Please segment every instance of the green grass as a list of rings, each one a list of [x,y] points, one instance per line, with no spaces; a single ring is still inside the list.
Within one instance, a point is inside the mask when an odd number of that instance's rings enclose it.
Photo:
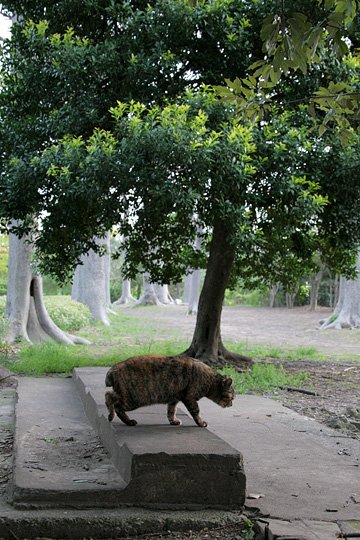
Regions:
[[[306,373],[299,373],[296,375],[287,375],[282,366],[276,366],[269,364],[255,363],[248,372],[240,373],[231,367],[226,367],[220,371],[222,374],[232,378],[235,391],[239,394],[252,393],[258,393],[273,392],[277,388],[301,385],[308,378]]]
[[[65,374],[69,375],[74,367],[109,366],[114,364],[131,356],[148,354],[152,352],[156,352],[156,354],[171,355],[176,354],[185,349],[185,345],[181,350],[180,343],[176,342],[162,342],[154,343],[151,351],[151,343],[147,344],[135,344],[131,346],[124,346],[120,350],[102,354],[102,356],[97,349],[97,355],[93,354],[91,348],[86,346],[71,346],[58,344],[51,341],[39,344],[30,345],[24,345],[16,357],[3,357],[1,360],[2,365],[15,372],[34,376],[38,376],[51,373]]]
[[[109,366],[122,360],[133,354],[147,354],[143,349],[131,348],[131,352],[107,355],[96,357],[89,355],[89,351],[84,347],[65,346],[51,342],[24,347],[16,359],[4,359],[4,365],[15,372],[25,373],[34,376],[38,376],[50,373],[64,374],[69,375],[74,367],[101,366]],[[229,376],[233,379],[235,391],[242,394],[251,392],[256,393],[273,392],[277,387],[297,386],[306,380],[306,376],[303,372],[295,376],[288,376],[282,367],[269,364],[256,363],[248,372],[240,373],[230,366],[221,370],[222,374]],[[155,347],[158,354],[174,354],[180,351],[178,344],[170,342],[158,342]]]
[[[299,347],[291,349],[287,348],[262,345],[254,345],[246,343],[239,343],[227,342],[226,345],[231,351],[254,358],[259,359],[272,358],[276,359],[299,360],[326,360],[327,358],[326,354],[321,353],[312,347]]]

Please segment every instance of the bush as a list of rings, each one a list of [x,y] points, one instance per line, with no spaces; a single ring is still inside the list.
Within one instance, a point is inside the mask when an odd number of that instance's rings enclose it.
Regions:
[[[44,299],[46,308],[50,316],[56,325],[65,331],[76,331],[92,322],[91,314],[88,307],[83,304],[74,301],[68,296],[45,296]]]
[[[266,288],[261,288],[252,290],[242,289],[241,288],[233,290],[227,289],[225,292],[224,306],[242,306],[261,307],[269,305],[269,290]]]

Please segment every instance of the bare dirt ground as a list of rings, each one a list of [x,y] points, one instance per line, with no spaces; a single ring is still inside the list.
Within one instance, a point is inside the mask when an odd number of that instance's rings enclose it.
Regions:
[[[349,437],[360,439],[360,330],[319,330],[319,321],[329,316],[331,312],[326,307],[312,313],[305,308],[297,308],[293,310],[260,308],[236,307],[223,309],[222,334],[224,339],[248,344],[249,348],[255,344],[292,349],[301,347],[305,349],[313,348],[327,355],[327,360],[318,361],[311,358],[299,361],[264,358],[263,361],[281,364],[288,373],[301,372],[308,373],[308,378],[301,388],[293,392],[285,388],[274,392],[273,397],[299,413],[313,418],[342,433],[344,438]],[[144,329],[146,329],[146,320],[156,321],[157,335],[164,338],[190,339],[194,330],[195,318],[191,316],[186,316],[186,308],[181,305],[158,308],[123,308],[127,316],[144,319]],[[0,498],[3,493],[11,473],[12,439],[12,431],[10,417],[0,423]],[[164,538],[201,540],[205,539],[240,540],[241,534],[239,526],[228,530],[193,532],[183,533],[179,535],[150,535],[153,540]],[[9,413],[13,407],[14,386],[15,382],[13,378],[4,378],[0,365],[0,401]],[[338,452],[347,452],[345,443]]]

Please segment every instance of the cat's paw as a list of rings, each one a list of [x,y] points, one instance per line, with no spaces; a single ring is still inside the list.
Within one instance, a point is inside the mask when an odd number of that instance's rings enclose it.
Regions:
[[[205,429],[208,425],[206,421],[201,421],[198,423],[199,427],[204,427]]]
[[[172,425],[178,426],[182,424],[181,420],[177,419],[173,419],[175,420],[171,420],[170,423]]]
[[[132,419],[126,424],[130,426],[135,426],[137,425],[137,421],[134,419]]]
[[[110,413],[109,413],[108,417],[108,421],[110,422],[114,419],[114,415],[115,416],[113,412],[112,412]]]

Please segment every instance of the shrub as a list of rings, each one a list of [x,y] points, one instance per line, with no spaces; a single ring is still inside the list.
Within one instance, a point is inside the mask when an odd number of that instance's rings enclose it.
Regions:
[[[83,304],[74,301],[68,296],[45,296],[44,299],[46,308],[50,316],[56,325],[65,331],[75,331],[91,323],[91,315],[88,307]]]

